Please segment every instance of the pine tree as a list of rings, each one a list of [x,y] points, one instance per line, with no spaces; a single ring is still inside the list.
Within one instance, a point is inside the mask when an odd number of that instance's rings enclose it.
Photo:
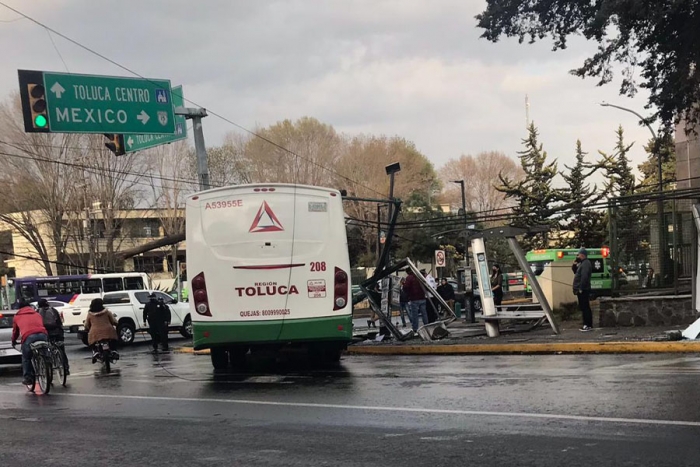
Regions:
[[[513,208],[513,221],[511,225],[518,227],[543,226],[553,227],[557,225],[557,220],[552,218],[556,211],[555,204],[563,200],[560,190],[552,188],[552,182],[557,173],[557,161],[548,162],[546,152],[538,140],[539,134],[533,122],[528,129],[528,137],[523,140],[524,150],[518,153],[525,176],[521,181],[512,180],[499,175],[502,186],[496,188],[505,195],[506,199],[513,199],[517,203]],[[547,247],[547,235],[528,236],[523,242],[525,248]]]
[[[562,238],[560,246],[567,248],[576,248],[584,246],[591,247],[597,247],[602,246],[606,239],[606,229],[604,212],[588,207],[598,202],[602,198],[602,194],[598,193],[597,186],[592,187],[586,181],[596,170],[596,166],[591,166],[584,161],[587,154],[583,151],[581,142],[579,139],[576,144],[576,164],[572,167],[565,166],[569,172],[561,174],[570,190],[564,195],[568,208],[565,215],[568,220],[563,227],[567,231],[573,232],[573,236]]]
[[[601,164],[606,174],[605,192],[612,198],[616,198],[622,204],[616,207],[614,212],[617,235],[617,251],[613,252],[622,266],[637,262],[643,257],[648,233],[644,219],[643,207],[630,202],[625,203],[625,198],[636,193],[636,181],[627,155],[632,146],[625,143],[623,129],[620,125],[617,131],[617,142],[612,157],[600,151],[604,158]]]
[[[658,151],[660,152],[662,161],[662,174],[664,186],[664,191],[672,189],[670,184],[676,180],[676,162],[675,143],[673,135],[668,132],[658,137]],[[651,192],[658,191],[658,160],[654,150],[654,140],[650,140],[644,150],[649,154],[648,159],[638,166],[638,168],[642,175],[642,180],[639,187],[639,192]]]

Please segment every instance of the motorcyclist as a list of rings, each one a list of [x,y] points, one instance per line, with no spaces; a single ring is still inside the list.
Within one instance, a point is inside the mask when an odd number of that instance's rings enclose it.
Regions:
[[[46,299],[40,299],[38,303],[38,312],[42,318],[44,326],[48,332],[48,337],[51,342],[61,342],[58,346],[62,354],[65,367],[66,375],[70,375],[68,358],[63,344],[64,342],[64,334],[61,316],[55,308],[51,307]]]
[[[168,340],[168,329],[171,319],[171,314],[169,309],[161,299],[160,301],[154,293],[149,295],[149,302],[145,305],[143,313],[143,321],[148,323],[149,327],[149,333],[152,338],[153,352],[157,352],[159,342],[162,346],[163,351],[169,351]]]
[[[87,332],[88,330],[88,344],[93,348],[93,362],[95,364],[97,348],[95,344],[100,341],[109,341],[111,351],[116,350],[117,333],[115,328],[118,324],[112,313],[108,310],[104,308],[104,304],[102,299],[97,298],[91,302],[88,314],[84,325]]]
[[[31,361],[31,344],[40,341],[48,341],[48,333],[44,325],[41,317],[23,298],[19,303],[19,310],[14,318],[11,339],[11,343],[14,348],[17,344],[17,339],[21,336],[22,367],[23,371],[23,384],[30,385],[34,382],[34,370]]]

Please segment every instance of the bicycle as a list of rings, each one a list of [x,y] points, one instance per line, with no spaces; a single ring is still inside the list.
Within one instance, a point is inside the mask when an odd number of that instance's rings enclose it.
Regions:
[[[58,341],[49,339],[49,346],[51,355],[53,370],[57,372],[59,377],[59,381],[63,387],[66,387],[67,379],[66,363],[64,359],[62,348],[64,345],[64,341]]]
[[[49,343],[45,341],[38,341],[30,344],[31,352],[31,362],[34,369],[34,378],[31,384],[27,384],[27,388],[30,392],[34,392],[38,380],[40,388],[44,394],[49,394],[53,378],[53,371],[52,358]]]

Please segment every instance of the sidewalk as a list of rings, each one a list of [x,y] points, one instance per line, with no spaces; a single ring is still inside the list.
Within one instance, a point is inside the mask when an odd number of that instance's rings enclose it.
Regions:
[[[667,331],[682,331],[687,326],[654,327],[596,328],[590,332],[579,332],[579,323],[565,322],[560,325],[561,334],[555,335],[549,326],[545,325],[533,331],[515,332],[502,328],[500,337],[488,338],[485,334],[483,323],[467,324],[462,321],[456,321],[448,327],[449,337],[439,341],[426,342],[417,337],[403,342],[393,339],[381,342],[365,339],[350,346],[347,352],[351,354],[378,355],[470,355],[497,354],[549,354],[572,353],[679,353],[700,352],[700,341],[672,341]],[[362,330],[358,330],[358,334],[363,334]]]

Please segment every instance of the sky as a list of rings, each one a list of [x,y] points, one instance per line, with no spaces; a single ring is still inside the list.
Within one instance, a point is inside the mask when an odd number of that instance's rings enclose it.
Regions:
[[[249,129],[310,115],[350,136],[358,133],[397,135],[412,141],[438,168],[449,159],[496,149],[516,158],[526,134],[525,95],[529,96],[531,120],[538,126],[546,152],[562,165],[573,165],[575,142],[580,138],[591,159],[601,150],[612,152],[616,128],[622,123],[629,142],[636,142],[630,154],[634,167],[647,157],[642,147],[651,136],[632,114],[597,105],[604,100],[645,114],[646,94],[641,91],[634,99],[618,96],[619,81],[599,88],[595,79],[582,79],[569,75],[597,46],[577,37],[566,51],[552,52],[550,42],[528,45],[505,39],[496,44],[480,39],[474,16],[486,7],[483,0],[221,0],[184,1],[180,0],[0,0],[145,77],[169,79],[173,85],[183,84],[185,98]],[[17,69],[128,76],[127,72],[0,6],[0,98],[18,90]],[[211,115],[203,121],[207,146],[221,144],[226,133],[241,130],[220,118]]]

